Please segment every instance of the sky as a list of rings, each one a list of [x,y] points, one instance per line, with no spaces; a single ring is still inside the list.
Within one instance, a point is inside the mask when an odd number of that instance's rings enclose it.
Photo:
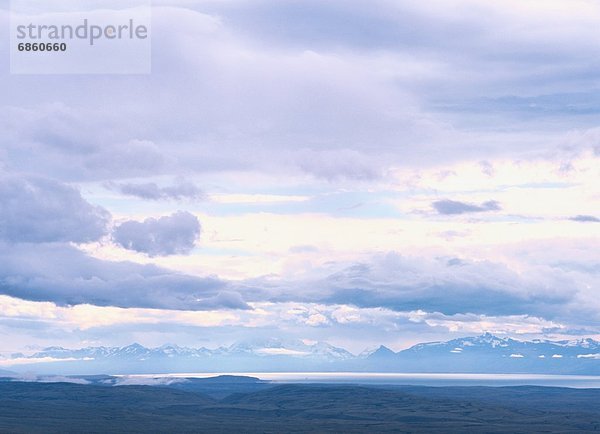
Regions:
[[[152,74],[10,75],[7,1],[0,3],[0,219],[0,352],[28,351],[51,345],[70,347],[175,344],[211,348],[235,342],[279,337],[285,340],[325,341],[356,353],[383,344],[397,351],[416,343],[490,332],[519,339],[600,339],[600,5],[591,0],[369,0],[156,0],[152,12]]]

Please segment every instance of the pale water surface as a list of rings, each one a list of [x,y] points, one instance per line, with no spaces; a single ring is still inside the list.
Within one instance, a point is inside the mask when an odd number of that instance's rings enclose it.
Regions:
[[[262,380],[285,383],[327,383],[413,385],[434,386],[509,386],[530,385],[581,388],[600,388],[600,376],[556,375],[512,374],[483,374],[401,373],[366,373],[344,372],[287,372],[229,373],[191,373],[130,375],[126,377],[143,378],[208,378],[223,375],[231,375],[256,377]]]

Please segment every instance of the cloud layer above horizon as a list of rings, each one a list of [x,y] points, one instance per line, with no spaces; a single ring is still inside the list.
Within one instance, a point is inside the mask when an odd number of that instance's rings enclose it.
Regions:
[[[600,45],[596,44],[600,5],[592,0],[504,1],[452,0],[436,1],[259,1],[161,0],[153,5],[153,74],[132,76],[35,76],[1,74],[0,101],[0,333],[8,351],[28,345],[96,343],[125,344],[132,339],[147,344],[221,344],[254,336],[281,335],[305,339],[327,340],[354,349],[383,343],[396,349],[418,341],[486,331],[539,337],[600,336],[600,265],[597,252],[600,239]],[[0,55],[8,62],[8,31],[0,25]],[[7,11],[0,8],[0,21],[9,20]]]

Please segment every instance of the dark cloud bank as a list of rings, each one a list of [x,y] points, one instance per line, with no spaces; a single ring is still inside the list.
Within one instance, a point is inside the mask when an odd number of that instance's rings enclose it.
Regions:
[[[34,301],[50,301],[62,305],[89,304],[105,306],[157,308],[185,310],[203,310],[217,308],[248,308],[241,296],[227,289],[227,283],[215,278],[201,278],[175,272],[152,265],[141,265],[124,261],[116,262],[100,260],[86,255],[76,248],[61,244],[14,244],[0,246],[0,292],[11,296]]]

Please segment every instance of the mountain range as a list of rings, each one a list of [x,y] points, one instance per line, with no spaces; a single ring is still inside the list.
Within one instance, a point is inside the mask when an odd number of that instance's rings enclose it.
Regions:
[[[148,348],[136,343],[123,347],[90,347],[78,349],[67,349],[60,347],[49,347],[30,355],[14,354],[9,358],[1,359],[2,366],[17,372],[31,371],[40,373],[67,374],[111,374],[197,372],[302,372],[319,371],[437,373],[511,373],[600,375],[600,342],[590,339],[554,341],[542,340],[521,341],[509,338],[501,338],[488,333],[480,336],[461,338],[443,342],[420,343],[397,353],[384,346],[355,355],[346,350],[323,342],[285,341],[277,339],[239,343],[214,349],[181,347],[176,345],[165,345],[155,348]]]

